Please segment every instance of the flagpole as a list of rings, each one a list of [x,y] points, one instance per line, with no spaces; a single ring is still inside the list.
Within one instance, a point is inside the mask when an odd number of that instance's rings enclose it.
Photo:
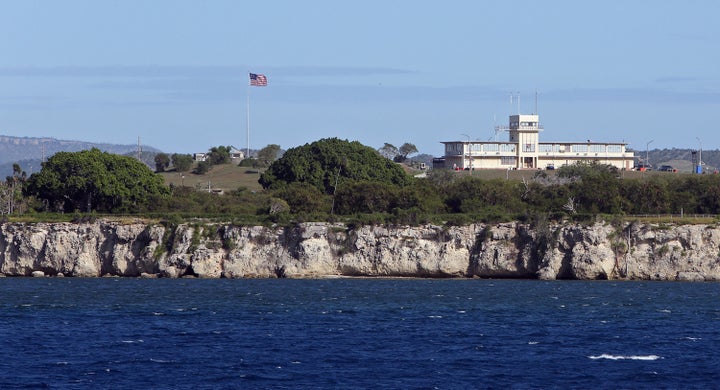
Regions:
[[[250,145],[250,84],[248,81],[247,90],[246,113],[246,129],[247,135],[246,154],[247,152],[246,158],[250,158],[250,151],[249,153]]]

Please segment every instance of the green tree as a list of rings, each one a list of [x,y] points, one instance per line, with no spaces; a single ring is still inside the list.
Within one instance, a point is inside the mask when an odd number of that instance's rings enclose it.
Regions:
[[[470,176],[466,176],[453,182],[446,190],[446,203],[450,211],[458,213],[480,213],[489,209],[499,210],[506,213],[516,213],[524,211],[526,207],[521,200],[520,184],[498,179],[488,180],[482,180]]]
[[[257,154],[257,163],[261,166],[267,167],[277,159],[281,149],[279,145],[275,144],[270,144],[260,150]]]
[[[458,175],[453,171],[449,169],[433,169],[428,172],[427,178],[434,186],[440,190],[447,188],[451,184],[458,179],[459,175]]]
[[[411,184],[400,189],[397,199],[397,207],[403,209],[417,209],[423,212],[433,214],[446,212],[445,206],[438,190],[429,179],[415,179]]]
[[[89,212],[93,211],[108,212],[130,212],[143,210],[153,198],[169,194],[169,189],[165,186],[161,177],[155,174],[144,164],[130,157],[111,154],[94,149],[77,152],[58,152],[44,163],[41,171],[31,175],[25,188],[26,195],[32,195],[46,203],[51,210],[70,212],[77,210]]]
[[[382,156],[388,159],[393,160],[398,156],[400,152],[399,152],[398,148],[393,145],[389,143],[384,143],[383,147],[379,148],[378,151]]]
[[[578,163],[572,165],[561,167],[558,172],[558,176],[568,178],[572,178],[576,179],[569,186],[579,207],[583,211],[594,214],[601,213],[611,214],[618,213],[622,210],[622,203],[617,168],[611,165],[592,163]]]
[[[329,204],[328,195],[323,194],[319,189],[307,183],[294,182],[283,188],[275,192],[275,196],[284,199],[289,205],[291,212],[296,213],[327,212],[330,208]]]
[[[185,172],[189,171],[192,166],[193,162],[192,156],[189,154],[173,154],[171,158],[172,164],[177,172]]]
[[[212,167],[212,163],[210,161],[206,160],[207,161],[201,161],[197,164],[195,168],[194,173],[202,175],[208,173]]]
[[[156,168],[156,172],[164,172],[169,166],[170,162],[170,158],[167,154],[163,153],[159,153],[157,154],[156,154],[154,159]]]
[[[399,154],[392,159],[397,162],[402,162],[406,161],[409,155],[412,154],[417,153],[418,151],[415,145],[411,143],[404,143],[398,150]]]
[[[400,166],[382,157],[372,148],[363,145],[356,141],[351,142],[334,138],[328,138],[298,147],[289,149],[281,158],[272,163],[268,169],[261,175],[259,182],[264,188],[278,189],[294,182],[301,182],[311,184],[326,194],[333,194],[336,187],[348,181],[376,181],[401,186],[405,186],[411,181]]]
[[[335,206],[337,213],[342,214],[369,213],[389,213],[397,204],[399,187],[390,184],[374,181],[359,181],[344,183],[338,190],[335,196]]]
[[[216,147],[212,147],[207,155],[207,161],[212,165],[218,165],[230,163],[231,159],[230,151],[232,150],[231,146],[218,146]]]
[[[8,215],[21,213],[24,211],[26,204],[25,200],[22,195],[22,188],[26,180],[26,172],[22,170],[19,164],[15,163],[13,166],[13,174],[7,177],[5,182],[0,184],[0,214],[6,214]]]

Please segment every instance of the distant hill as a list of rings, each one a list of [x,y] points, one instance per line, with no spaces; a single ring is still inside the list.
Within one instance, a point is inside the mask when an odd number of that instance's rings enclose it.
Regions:
[[[0,135],[0,180],[4,180],[5,177],[12,174],[12,165],[17,162],[29,174],[40,171],[41,161],[60,151],[73,152],[95,148],[110,153],[133,156],[137,156],[137,145],[123,145],[65,140],[45,137],[41,138],[8,136]],[[149,146],[142,145],[142,152],[141,160],[154,169],[154,156],[159,150]]]
[[[654,149],[647,152],[648,157],[653,167],[658,168],[662,165],[670,165],[682,172],[692,172],[692,153],[695,149],[681,149],[673,148],[671,149]],[[705,165],[706,171],[712,172],[720,168],[720,150],[702,150],[702,159]],[[640,162],[644,161],[646,157],[646,151],[634,150],[636,157],[639,157]]]

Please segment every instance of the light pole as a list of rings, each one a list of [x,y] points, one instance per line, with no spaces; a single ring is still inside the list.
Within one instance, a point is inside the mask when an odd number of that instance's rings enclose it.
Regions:
[[[472,156],[470,136],[466,134],[461,134],[461,135],[466,137],[468,141],[468,145],[467,146],[468,149],[467,153],[469,162],[469,169],[471,176],[472,174],[472,163],[473,161]],[[463,165],[463,169],[465,168]]]
[[[649,145],[655,140],[650,140],[650,141],[646,143],[646,153],[645,168],[647,171],[649,164]]]

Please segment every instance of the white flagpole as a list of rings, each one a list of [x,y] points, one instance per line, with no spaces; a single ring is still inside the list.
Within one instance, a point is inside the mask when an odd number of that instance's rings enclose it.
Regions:
[[[246,150],[247,156],[246,154],[245,158],[249,158],[250,156],[250,151],[249,153],[250,145],[250,82],[248,79],[247,91],[246,114],[246,125],[247,139]],[[249,71],[248,73],[248,78],[249,76]]]

